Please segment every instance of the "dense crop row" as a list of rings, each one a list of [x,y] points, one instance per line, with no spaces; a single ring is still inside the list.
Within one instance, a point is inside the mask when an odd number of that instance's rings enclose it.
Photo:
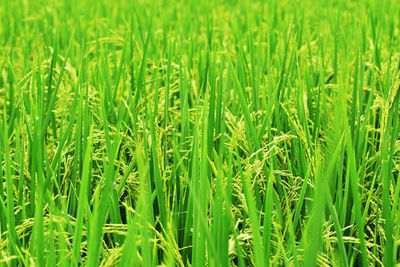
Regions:
[[[1,0],[0,8],[0,265],[9,266],[152,266],[163,264],[170,266],[286,265],[291,266],[362,266],[375,265],[393,266],[400,261],[400,180],[400,128],[399,101],[400,72],[400,3],[394,0],[262,1],[147,1],[51,0],[45,1]]]

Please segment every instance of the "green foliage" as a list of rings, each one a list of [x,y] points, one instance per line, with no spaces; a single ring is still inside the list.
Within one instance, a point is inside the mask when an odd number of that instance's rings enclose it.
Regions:
[[[43,1],[1,0],[0,9],[0,266],[320,266],[394,266],[400,263],[400,116],[399,112],[400,60],[400,2],[394,0],[264,1],[127,1],[83,0]]]

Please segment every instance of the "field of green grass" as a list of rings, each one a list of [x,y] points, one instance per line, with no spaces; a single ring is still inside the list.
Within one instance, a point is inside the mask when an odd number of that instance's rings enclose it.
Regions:
[[[199,1],[169,0],[155,1],[133,0],[110,1],[104,0],[0,0],[0,266],[304,266],[400,266],[400,3],[395,0],[341,0]]]

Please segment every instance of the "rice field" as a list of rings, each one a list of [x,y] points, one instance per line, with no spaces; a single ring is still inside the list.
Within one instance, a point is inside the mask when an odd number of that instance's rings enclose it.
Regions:
[[[385,266],[400,266],[400,93],[400,2],[395,0],[272,0],[268,1],[220,0],[190,1],[104,0],[0,0],[0,266]]]

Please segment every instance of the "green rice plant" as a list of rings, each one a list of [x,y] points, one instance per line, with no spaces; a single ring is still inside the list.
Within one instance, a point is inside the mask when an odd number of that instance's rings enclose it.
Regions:
[[[42,1],[2,0],[0,8],[0,266],[397,266],[400,262],[400,182],[399,102],[400,70],[400,4],[395,0],[313,1],[240,1],[171,1],[123,0],[118,2],[86,0]]]

